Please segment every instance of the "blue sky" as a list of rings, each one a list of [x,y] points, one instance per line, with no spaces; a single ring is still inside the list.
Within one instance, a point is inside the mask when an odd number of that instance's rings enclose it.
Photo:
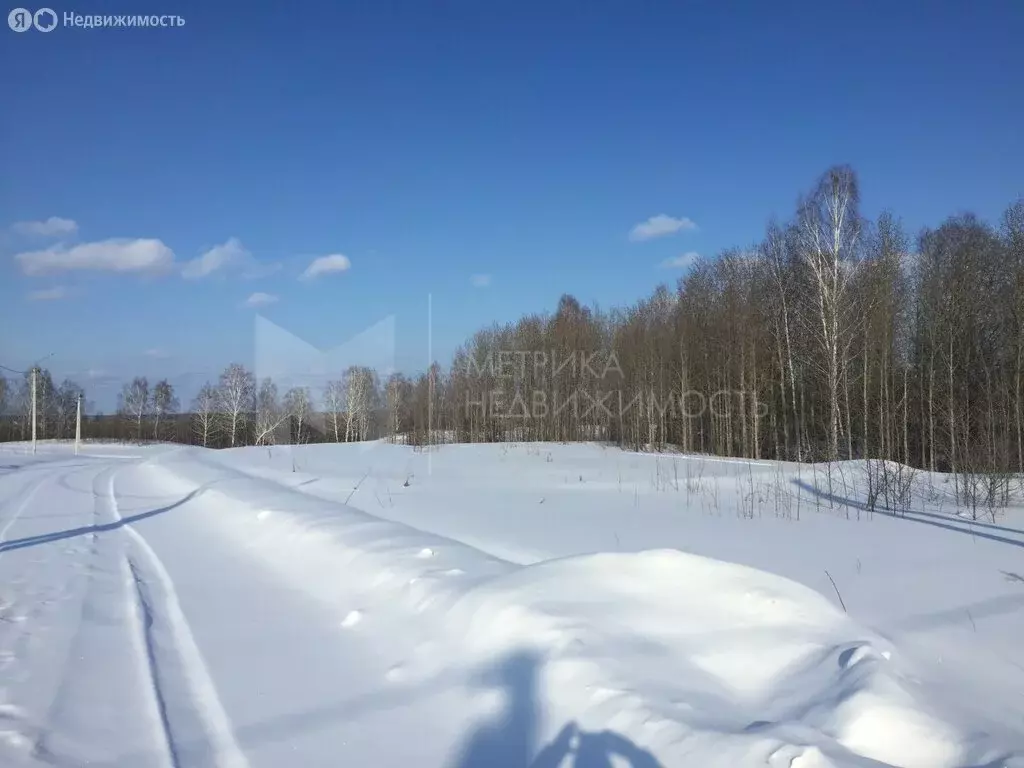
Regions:
[[[840,3],[584,2],[394,2],[218,3],[84,0],[75,6],[50,3],[59,14],[179,13],[186,25],[167,29],[75,29],[0,33],[2,173],[0,181],[0,364],[18,368],[45,354],[54,373],[76,375],[102,407],[111,407],[114,382],[135,373],[211,379],[230,360],[252,363],[256,312],[315,346],[330,347],[386,317],[395,316],[397,367],[409,371],[427,363],[428,293],[432,298],[432,352],[443,360],[476,327],[552,308],[563,291],[605,306],[629,303],[680,274],[662,263],[690,252],[706,254],[756,241],[770,215],[789,216],[797,199],[831,163],[851,163],[860,175],[865,213],[892,208],[912,232],[966,209],[993,220],[1024,191],[1024,45],[1024,4],[1013,0],[979,2]],[[347,258],[348,268],[300,279],[316,258]],[[635,227],[656,216],[655,237],[630,237]],[[277,298],[257,308],[243,306],[257,292]]]

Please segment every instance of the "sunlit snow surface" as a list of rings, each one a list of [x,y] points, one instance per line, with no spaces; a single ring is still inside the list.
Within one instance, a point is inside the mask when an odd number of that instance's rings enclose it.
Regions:
[[[633,454],[595,445],[473,445],[420,450],[381,443],[208,451],[171,446],[66,445],[42,443],[34,456],[23,443],[0,446],[0,766],[137,766],[538,768],[907,766],[1024,766],[1024,510],[976,521],[957,517],[944,477],[920,475],[918,499],[907,516],[866,512],[863,467],[855,462],[819,468],[696,457]]]

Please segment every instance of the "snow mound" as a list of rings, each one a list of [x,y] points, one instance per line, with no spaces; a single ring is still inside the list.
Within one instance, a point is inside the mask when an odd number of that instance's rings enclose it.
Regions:
[[[608,727],[639,737],[659,754],[701,754],[703,764],[762,764],[788,748],[790,765],[856,765],[863,758],[906,768],[934,768],[964,764],[963,736],[912,698],[887,659],[888,645],[841,614],[823,596],[799,584],[748,568],[670,550],[627,554],[599,554],[569,558],[527,567],[474,588],[446,613],[445,622],[478,662],[530,648],[544,659],[543,687],[548,705],[566,717],[575,714],[584,728]]]
[[[584,555],[518,567],[462,544],[295,491],[269,479],[255,478],[212,461],[204,451],[184,451],[162,457],[143,469],[193,497],[189,503],[209,506],[208,522],[237,541],[296,588],[332,607],[360,605],[344,622],[382,632],[419,633],[418,652],[400,672],[403,680],[427,680],[451,673],[453,668],[493,670],[480,684],[515,691],[527,657],[536,669],[536,697],[544,703],[546,738],[574,738],[557,732],[558,725],[572,720],[588,731],[616,731],[642,746],[666,765],[736,766],[757,765],[800,767],[889,765],[904,768],[951,768],[999,760],[913,695],[890,644],[842,614],[824,596],[798,583],[754,569],[672,550]]]

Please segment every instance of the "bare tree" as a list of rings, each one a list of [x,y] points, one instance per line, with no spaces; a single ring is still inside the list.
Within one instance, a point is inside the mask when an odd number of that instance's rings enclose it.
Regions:
[[[156,384],[153,392],[152,407],[154,418],[154,440],[160,440],[159,433],[161,420],[178,412],[179,402],[174,392],[174,388],[165,378]]]
[[[374,372],[367,367],[353,366],[346,371],[344,378],[347,416],[345,442],[367,439],[370,414],[373,404],[375,381]]]
[[[54,436],[60,438],[73,437],[79,397],[84,395],[83,388],[70,379],[65,379],[57,389],[53,399]]]
[[[780,420],[788,453],[790,419],[786,418],[785,409],[791,406],[796,460],[803,460],[801,427],[797,402],[797,390],[792,337],[793,314],[790,309],[796,304],[793,293],[797,283],[789,246],[785,232],[774,222],[770,222],[761,255],[767,265],[767,271],[779,301],[774,317],[776,344],[779,366],[780,398],[783,412]],[[790,390],[788,400],[786,394],[787,384]]]
[[[8,379],[2,374],[0,374],[0,417],[6,416],[8,414],[8,410],[10,397],[10,385]]]
[[[254,411],[255,383],[254,375],[239,363],[232,363],[222,372],[217,390],[218,399],[217,412],[223,423],[222,430],[230,446],[234,447],[243,442],[248,415]]]
[[[328,428],[333,437],[334,442],[341,442],[341,423],[344,418],[346,400],[344,383],[340,380],[334,380],[328,382],[324,392],[324,408],[327,416]]]
[[[125,385],[119,397],[118,412],[136,424],[136,436],[138,440],[142,439],[143,422],[149,411],[151,404],[149,385],[147,377],[135,377],[131,383]]]
[[[9,400],[9,405],[14,421],[16,431],[20,440],[25,440],[30,429],[31,411],[31,387],[30,382],[31,372],[27,372],[23,377],[16,391],[12,390]]]
[[[818,345],[817,365],[825,381],[828,413],[827,419],[828,455],[830,459],[838,459],[841,422],[841,399],[849,337],[851,329],[850,286],[853,262],[861,231],[858,183],[853,170],[845,165],[831,169],[824,174],[811,196],[801,204],[799,216],[801,254],[808,271],[809,294],[814,305],[813,321],[809,326]]]
[[[1009,288],[1008,307],[1010,322],[1010,344],[1013,361],[1013,397],[1014,425],[1017,460],[1017,471],[1024,477],[1024,199],[1020,199],[1008,208],[1003,217],[1002,226],[1002,238],[1009,268]]]
[[[284,396],[284,406],[288,417],[294,419],[295,427],[294,441],[299,444],[306,441],[312,409],[312,398],[309,389],[304,387],[293,387]]]
[[[403,408],[406,392],[406,383],[403,376],[399,373],[394,373],[388,378],[385,388],[385,396],[387,411],[387,433],[393,441],[401,433]]]
[[[216,432],[218,396],[217,390],[208,382],[202,386],[192,404],[193,420],[193,430],[194,438],[204,447],[208,447]]]
[[[30,370],[25,372],[16,400],[17,418],[22,439],[26,439],[31,429],[31,421],[33,404],[32,391],[32,383],[33,371],[35,376],[35,406],[38,438],[43,439],[55,436],[55,402],[56,388],[49,370],[34,365]]]
[[[257,446],[277,444],[277,432],[287,420],[290,414],[282,405],[279,399],[277,385],[269,378],[264,378],[261,382],[255,398],[255,410],[254,441]]]

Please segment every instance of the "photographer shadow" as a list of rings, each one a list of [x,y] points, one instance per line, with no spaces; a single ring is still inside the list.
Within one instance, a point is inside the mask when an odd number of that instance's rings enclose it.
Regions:
[[[579,730],[575,723],[571,722],[564,727],[558,736],[539,753],[529,768],[617,768],[624,765],[634,768],[663,768],[654,756],[628,739],[612,731],[588,732]],[[612,756],[620,758],[613,762]]]
[[[498,714],[477,727],[470,736],[453,768],[617,768],[624,765],[634,768],[663,768],[654,756],[625,737],[612,731],[588,732],[580,730],[574,721],[566,724],[553,741],[538,749],[538,735],[541,703],[537,695],[537,679],[540,662],[535,654],[518,651],[484,673],[478,681],[481,686],[502,691],[505,698],[504,706]]]

